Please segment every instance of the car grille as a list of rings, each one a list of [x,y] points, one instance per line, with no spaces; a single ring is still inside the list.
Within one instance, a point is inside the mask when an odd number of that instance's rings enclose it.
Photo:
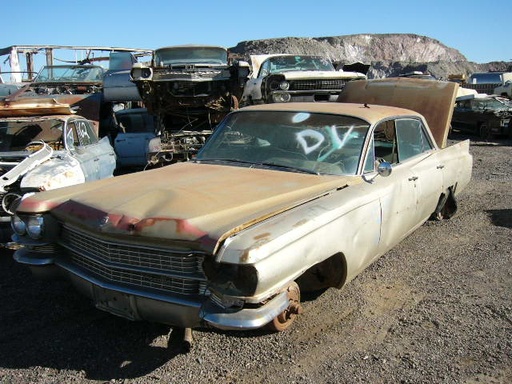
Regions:
[[[125,284],[142,288],[162,290],[168,293],[183,295],[206,295],[206,279],[202,270],[202,263],[205,255],[195,251],[179,251],[166,248],[126,244],[120,242],[100,239],[92,235],[64,225],[61,237],[60,245],[67,249],[70,257],[70,262],[95,278],[114,283]]]
[[[300,90],[298,91],[307,90],[341,90],[345,84],[345,81],[340,79],[325,79],[323,80],[298,80],[290,81],[290,90]]]

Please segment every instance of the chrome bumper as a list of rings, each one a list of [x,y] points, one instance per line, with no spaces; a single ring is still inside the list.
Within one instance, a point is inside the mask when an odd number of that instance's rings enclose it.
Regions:
[[[221,307],[207,296],[194,297],[190,298],[166,295],[158,292],[128,287],[95,278],[83,272],[72,264],[60,261],[51,255],[41,254],[32,252],[28,249],[22,248],[15,252],[13,257],[18,262],[29,266],[34,275],[43,278],[65,277],[72,282],[79,292],[92,299],[97,308],[118,316],[133,320],[143,320],[152,321],[179,327],[190,328],[198,327],[205,324],[222,330],[246,330],[259,328],[265,325],[288,307],[289,301],[285,291],[277,295],[261,307],[232,310]]]

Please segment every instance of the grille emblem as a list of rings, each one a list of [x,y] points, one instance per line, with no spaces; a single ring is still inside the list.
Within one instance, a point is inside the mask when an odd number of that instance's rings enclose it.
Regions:
[[[99,225],[102,227],[106,225],[109,221],[109,217],[108,216],[104,216],[106,217],[103,217],[100,221]]]

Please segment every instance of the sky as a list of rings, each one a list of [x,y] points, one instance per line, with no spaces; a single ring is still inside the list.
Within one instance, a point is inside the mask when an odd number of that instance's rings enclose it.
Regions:
[[[287,37],[322,37],[360,34],[411,33],[432,38],[451,48],[456,49],[470,61],[478,63],[486,63],[492,61],[512,61],[512,47],[510,29],[512,10],[512,0],[451,0],[422,2],[411,0],[359,1],[327,0],[236,1],[116,0],[65,1],[61,0],[3,0],[2,32],[0,36],[0,48],[16,45],[51,45],[106,46],[153,49],[172,45],[193,44],[217,45],[230,48],[243,41]]]

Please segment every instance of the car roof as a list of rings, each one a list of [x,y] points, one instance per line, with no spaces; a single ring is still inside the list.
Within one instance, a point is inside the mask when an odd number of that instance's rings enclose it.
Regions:
[[[241,111],[251,110],[256,111],[272,111],[305,112],[333,114],[346,115],[359,118],[373,124],[383,119],[399,116],[403,116],[422,117],[419,113],[407,109],[389,106],[385,106],[373,104],[353,103],[323,102],[296,102],[292,103],[280,103],[259,105],[244,107]]]

